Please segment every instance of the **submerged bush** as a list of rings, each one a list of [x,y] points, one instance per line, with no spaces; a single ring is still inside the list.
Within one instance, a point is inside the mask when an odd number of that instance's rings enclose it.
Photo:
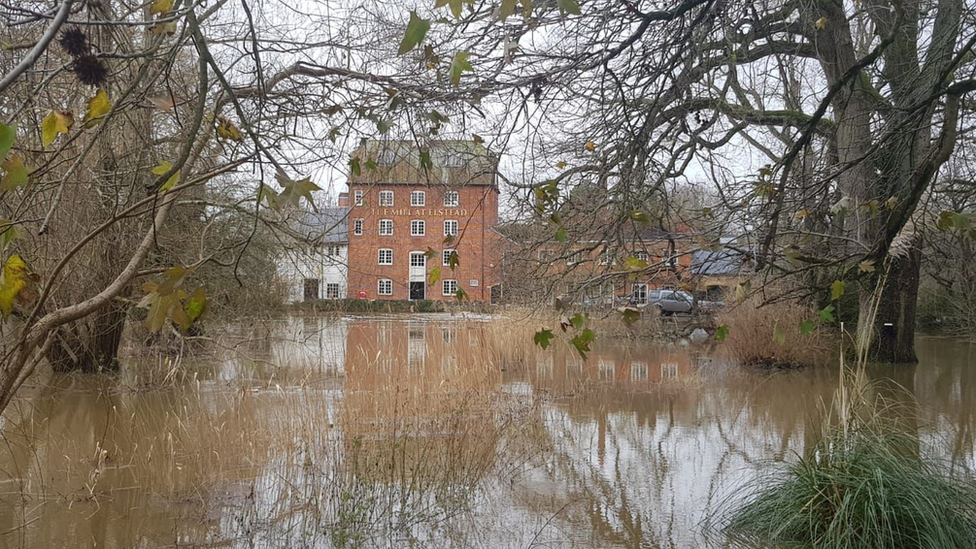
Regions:
[[[716,320],[718,325],[727,327],[727,335],[721,347],[728,357],[743,365],[782,367],[808,366],[823,362],[829,347],[827,331],[816,321],[818,315],[816,310],[795,302],[776,302],[763,304],[757,296],[720,312]],[[812,333],[800,329],[803,322],[812,322]]]
[[[953,548],[976,547],[976,488],[969,480],[953,477],[940,462],[921,458],[917,454],[918,439],[899,434],[862,431],[845,437],[838,435],[826,438],[810,456],[789,467],[776,479],[766,475],[754,485],[751,497],[726,517],[724,531],[737,545],[752,547],[809,547],[837,549],[900,548]]]

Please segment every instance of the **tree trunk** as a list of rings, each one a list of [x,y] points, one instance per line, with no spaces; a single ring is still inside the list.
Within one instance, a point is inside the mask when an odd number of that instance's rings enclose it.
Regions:
[[[893,363],[917,363],[914,345],[916,310],[920,271],[921,252],[914,248],[906,258],[893,261],[884,285],[874,320],[869,358],[875,361]],[[865,320],[870,318],[871,309],[874,305],[874,293],[867,290],[861,293],[859,318]]]
[[[49,352],[48,358],[54,370],[61,372],[75,371],[94,372],[117,371],[119,367],[118,355],[125,323],[127,307],[121,304],[112,304],[88,317],[58,328],[58,335]]]

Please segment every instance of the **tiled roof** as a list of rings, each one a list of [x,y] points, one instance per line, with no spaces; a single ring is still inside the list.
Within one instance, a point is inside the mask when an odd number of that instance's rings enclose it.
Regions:
[[[294,229],[300,232],[311,240],[324,244],[341,244],[348,243],[348,216],[349,208],[341,207],[321,207],[318,212],[308,211],[298,220],[294,224]]]

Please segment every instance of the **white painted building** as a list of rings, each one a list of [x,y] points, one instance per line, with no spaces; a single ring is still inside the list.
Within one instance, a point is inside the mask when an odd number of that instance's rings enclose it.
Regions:
[[[292,303],[320,299],[346,299],[348,283],[348,207],[325,207],[316,212],[306,212],[302,219],[293,224],[293,228],[307,237],[306,242],[284,251],[284,256],[279,263],[279,274],[288,289],[288,301]]]

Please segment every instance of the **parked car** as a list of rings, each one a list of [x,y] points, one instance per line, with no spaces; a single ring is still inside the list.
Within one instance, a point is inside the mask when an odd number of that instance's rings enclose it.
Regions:
[[[628,306],[653,310],[663,315],[684,314],[690,314],[696,308],[702,312],[712,312],[724,306],[724,302],[712,301],[699,301],[695,303],[693,296],[689,293],[681,290],[662,289],[647,291],[645,296],[643,292],[635,292],[618,300],[618,306]]]

